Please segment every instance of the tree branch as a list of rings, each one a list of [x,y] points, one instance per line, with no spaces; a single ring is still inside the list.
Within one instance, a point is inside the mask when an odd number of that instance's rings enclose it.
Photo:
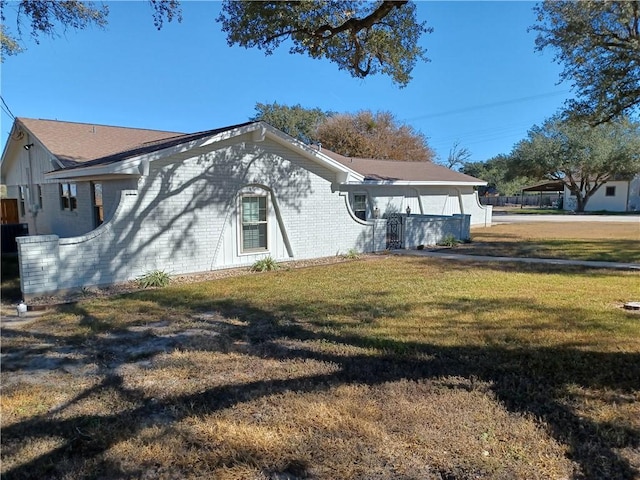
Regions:
[[[354,34],[360,32],[361,30],[370,28],[375,24],[387,16],[391,12],[393,8],[399,8],[407,3],[409,0],[384,0],[377,9],[362,19],[354,18],[350,18],[340,25],[336,27],[326,24],[323,25],[314,30],[308,32],[311,36],[322,39],[327,39],[346,31],[350,31]],[[324,34],[328,31],[328,35]]]

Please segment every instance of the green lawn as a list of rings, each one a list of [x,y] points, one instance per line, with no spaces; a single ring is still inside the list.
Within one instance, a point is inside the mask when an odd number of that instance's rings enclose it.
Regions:
[[[533,222],[527,223],[494,225],[490,228],[479,228],[472,231],[473,241],[460,247],[458,253],[474,255],[545,258],[640,263],[640,223],[621,223],[609,222],[605,223],[587,222]]]
[[[640,275],[631,272],[485,263],[452,263],[431,259],[388,255],[317,267],[255,274],[87,301],[51,312],[33,324],[3,328],[2,478],[98,478],[343,479],[590,478],[632,479],[640,476],[640,316],[620,308],[625,301],[637,300]]]

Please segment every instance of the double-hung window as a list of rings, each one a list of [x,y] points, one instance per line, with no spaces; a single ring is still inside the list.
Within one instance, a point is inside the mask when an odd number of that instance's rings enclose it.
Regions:
[[[77,209],[77,187],[75,183],[65,183],[60,184],[60,188],[61,210],[67,210],[72,211]]]
[[[241,230],[241,236],[242,252],[250,252],[254,251],[267,250],[267,197],[258,195],[243,195],[241,201],[241,219],[242,223]]]
[[[354,196],[353,209],[355,216],[362,220],[366,220],[367,195],[363,194],[355,194]]]

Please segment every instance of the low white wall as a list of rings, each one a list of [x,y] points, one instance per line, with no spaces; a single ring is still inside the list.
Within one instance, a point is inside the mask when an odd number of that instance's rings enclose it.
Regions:
[[[53,235],[22,237],[17,238],[19,252],[21,287],[25,300],[39,296],[73,290],[88,286],[113,284],[128,281],[156,268],[170,270],[174,273],[192,273],[209,270],[196,262],[189,265],[182,263],[177,257],[175,263],[158,265],[156,249],[145,249],[134,254],[130,251],[117,250],[115,238],[125,233],[123,229],[109,222],[96,230],[80,237],[63,238]],[[436,245],[450,234],[461,241],[470,237],[470,215],[435,216],[412,215],[404,218],[404,248],[415,248],[419,245]],[[353,248],[359,251],[382,251],[386,249],[387,219],[375,219],[367,223],[369,233],[353,243]],[[120,213],[125,213],[136,198],[134,192],[123,192],[123,198],[118,209]],[[324,250],[317,257],[327,256]],[[346,247],[342,253],[347,253]]]
[[[435,245],[442,242],[447,237],[452,236],[457,240],[464,241],[470,238],[471,215],[436,216],[422,215],[411,215],[404,218],[404,249],[410,249],[415,248],[420,245]]]
[[[489,227],[492,223],[492,214],[493,206],[488,206],[482,205],[479,199],[477,190],[470,193],[461,194],[462,202],[465,214],[471,215],[471,226],[482,226]]]

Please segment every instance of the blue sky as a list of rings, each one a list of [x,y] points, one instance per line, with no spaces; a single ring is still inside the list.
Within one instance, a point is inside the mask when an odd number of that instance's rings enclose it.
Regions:
[[[19,116],[186,132],[196,132],[244,122],[255,114],[255,103],[279,103],[340,112],[391,111],[397,119],[424,133],[437,153],[445,159],[455,141],[471,151],[473,161],[482,161],[501,153],[508,153],[516,142],[525,137],[528,129],[554,114],[571,95],[570,84],[558,84],[561,67],[553,62],[553,51],[534,52],[535,34],[526,30],[535,23],[534,2],[417,2],[418,17],[435,30],[420,39],[431,61],[416,65],[410,85],[401,89],[385,75],[356,80],[330,62],[289,54],[286,45],[268,57],[258,50],[229,47],[215,19],[220,9],[220,2],[183,1],[183,22],[166,24],[159,32],[154,27],[148,2],[109,2],[109,24],[106,29],[70,30],[55,39],[41,38],[39,46],[27,38],[25,52],[6,59],[2,66],[1,94],[14,115]],[[3,149],[11,126],[12,118],[2,111],[0,130]],[[12,27],[11,11],[7,11],[7,27]]]

